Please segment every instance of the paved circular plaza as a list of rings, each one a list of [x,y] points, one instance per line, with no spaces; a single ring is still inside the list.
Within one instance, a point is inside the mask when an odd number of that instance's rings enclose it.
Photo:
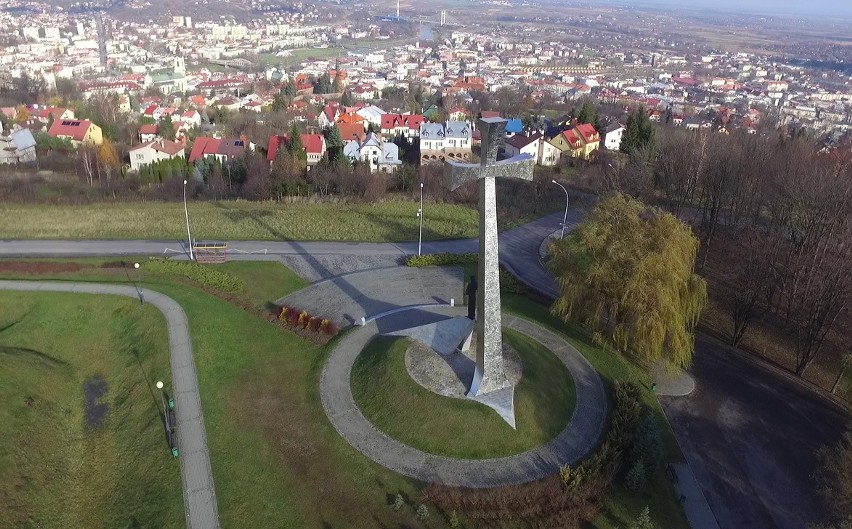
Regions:
[[[604,429],[607,417],[607,402],[602,380],[585,358],[563,338],[533,322],[504,314],[503,326],[521,333],[537,341],[552,351],[566,367],[574,380],[576,391],[576,404],[571,418],[566,427],[550,441],[536,449],[511,456],[493,459],[472,460],[458,459],[429,454],[406,445],[384,434],[365,418],[355,403],[350,385],[352,367],[363,349],[377,335],[422,324],[439,318],[460,315],[464,308],[433,307],[413,309],[375,320],[350,332],[336,346],[326,362],[321,375],[321,397],[323,408],[338,433],[353,447],[372,460],[396,472],[422,481],[477,488],[524,483],[543,478],[556,472],[564,464],[575,464],[594,448]]]

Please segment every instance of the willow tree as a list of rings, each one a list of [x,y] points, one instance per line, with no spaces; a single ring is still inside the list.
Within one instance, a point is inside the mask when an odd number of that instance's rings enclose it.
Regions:
[[[670,214],[644,206],[641,202],[617,193],[600,201],[576,231],[554,245],[553,256],[549,265],[555,275],[560,288],[560,295],[552,307],[553,312],[564,319],[574,319],[589,326],[598,340],[604,340],[623,353],[628,353],[647,360],[662,360],[683,368],[690,363],[694,346],[694,328],[707,297],[706,282],[693,272],[699,243],[689,227]]]

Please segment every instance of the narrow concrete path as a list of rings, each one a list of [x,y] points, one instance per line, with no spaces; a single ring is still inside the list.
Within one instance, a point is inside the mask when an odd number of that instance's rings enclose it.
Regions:
[[[219,520],[209,455],[187,317],[180,305],[172,299],[156,291],[142,289],[145,301],[161,311],[167,322],[169,339],[172,379],[172,390],[174,395],[177,424],[177,432],[187,529],[215,529],[219,527]],[[51,292],[125,296],[139,299],[139,292],[135,287],[110,284],[38,281],[22,281],[0,280],[0,290],[34,292]],[[169,457],[164,450],[163,457]]]
[[[509,315],[503,317],[503,326],[527,335],[549,348],[565,365],[573,378],[576,389],[576,404],[571,418],[563,431],[546,444],[536,449],[504,458],[473,460],[456,459],[428,454],[390,438],[368,421],[357,407],[350,387],[351,369],[366,344],[379,334],[388,332],[394,327],[414,326],[462,314],[463,308],[442,308],[414,309],[376,320],[347,334],[334,349],[325,364],[321,378],[321,396],[323,408],[338,433],[357,450],[374,461],[399,473],[422,481],[477,488],[523,483],[543,478],[556,472],[563,464],[575,464],[595,447],[604,429],[607,418],[607,401],[602,381],[592,366],[573,346],[556,334],[532,322]]]

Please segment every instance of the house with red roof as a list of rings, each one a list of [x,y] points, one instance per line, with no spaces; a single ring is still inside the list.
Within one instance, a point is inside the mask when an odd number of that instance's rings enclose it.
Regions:
[[[142,166],[177,157],[185,158],[185,149],[183,144],[161,139],[159,140],[146,142],[130,149],[129,151],[131,170],[138,171]]]
[[[139,136],[142,143],[152,142],[159,137],[158,124],[145,124],[140,126]]]
[[[313,166],[318,164],[327,149],[326,141],[324,136],[320,134],[301,134],[301,140],[307,156],[307,167],[309,171]],[[267,147],[267,159],[271,165],[277,156],[280,149],[285,148],[289,143],[289,134],[270,136]]]
[[[193,163],[200,159],[210,158],[214,158],[224,163],[232,160],[250,150],[254,150],[254,144],[248,141],[245,137],[237,138],[225,138],[200,137],[196,138],[188,159],[189,163]]]
[[[390,138],[400,136],[405,137],[410,139],[419,137],[420,133],[421,124],[425,122],[424,116],[420,114],[383,114],[381,117],[381,132],[384,137]]]
[[[47,132],[49,136],[62,139],[67,139],[76,147],[83,143],[95,145],[100,145],[104,142],[101,128],[88,120],[55,120]]]
[[[37,107],[33,109],[32,115],[34,119],[46,125],[50,123],[51,117],[53,121],[60,120],[72,120],[76,118],[73,111],[69,109],[49,106]]]
[[[600,146],[601,136],[592,124],[578,124],[552,138],[551,143],[559,149],[564,154],[568,156],[587,160],[595,156]]]
[[[337,121],[341,113],[339,105],[335,100],[334,102],[330,102],[324,106],[317,119],[321,129],[327,128]]]

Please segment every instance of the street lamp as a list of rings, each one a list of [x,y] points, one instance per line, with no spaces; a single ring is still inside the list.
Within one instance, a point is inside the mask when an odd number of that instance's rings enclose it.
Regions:
[[[156,386],[161,392],[161,400],[163,408],[163,412],[164,422],[165,420],[168,429],[168,417],[167,413],[164,389],[164,383],[161,381],[157,381]]]
[[[141,274],[140,265],[138,262],[133,264],[136,271],[136,282],[137,292],[140,299],[140,303],[144,305],[144,297],[143,292],[141,288]]]
[[[422,239],[423,217],[423,193],[424,185],[421,181],[420,186],[420,207],[418,211],[417,215],[419,219],[419,233],[418,252],[418,256],[421,256],[422,244]]]
[[[188,212],[186,196],[186,190],[187,182],[186,178],[183,182],[183,197],[185,213],[187,231],[188,239],[188,247],[190,260],[194,259],[192,247],[192,241],[190,231],[189,221],[188,216]]]
[[[566,205],[562,225],[560,240],[564,237],[565,226],[567,221],[567,215],[569,204],[569,195],[567,189],[563,185],[559,183],[555,180],[552,180],[552,182],[560,187],[565,192],[566,198]]]

